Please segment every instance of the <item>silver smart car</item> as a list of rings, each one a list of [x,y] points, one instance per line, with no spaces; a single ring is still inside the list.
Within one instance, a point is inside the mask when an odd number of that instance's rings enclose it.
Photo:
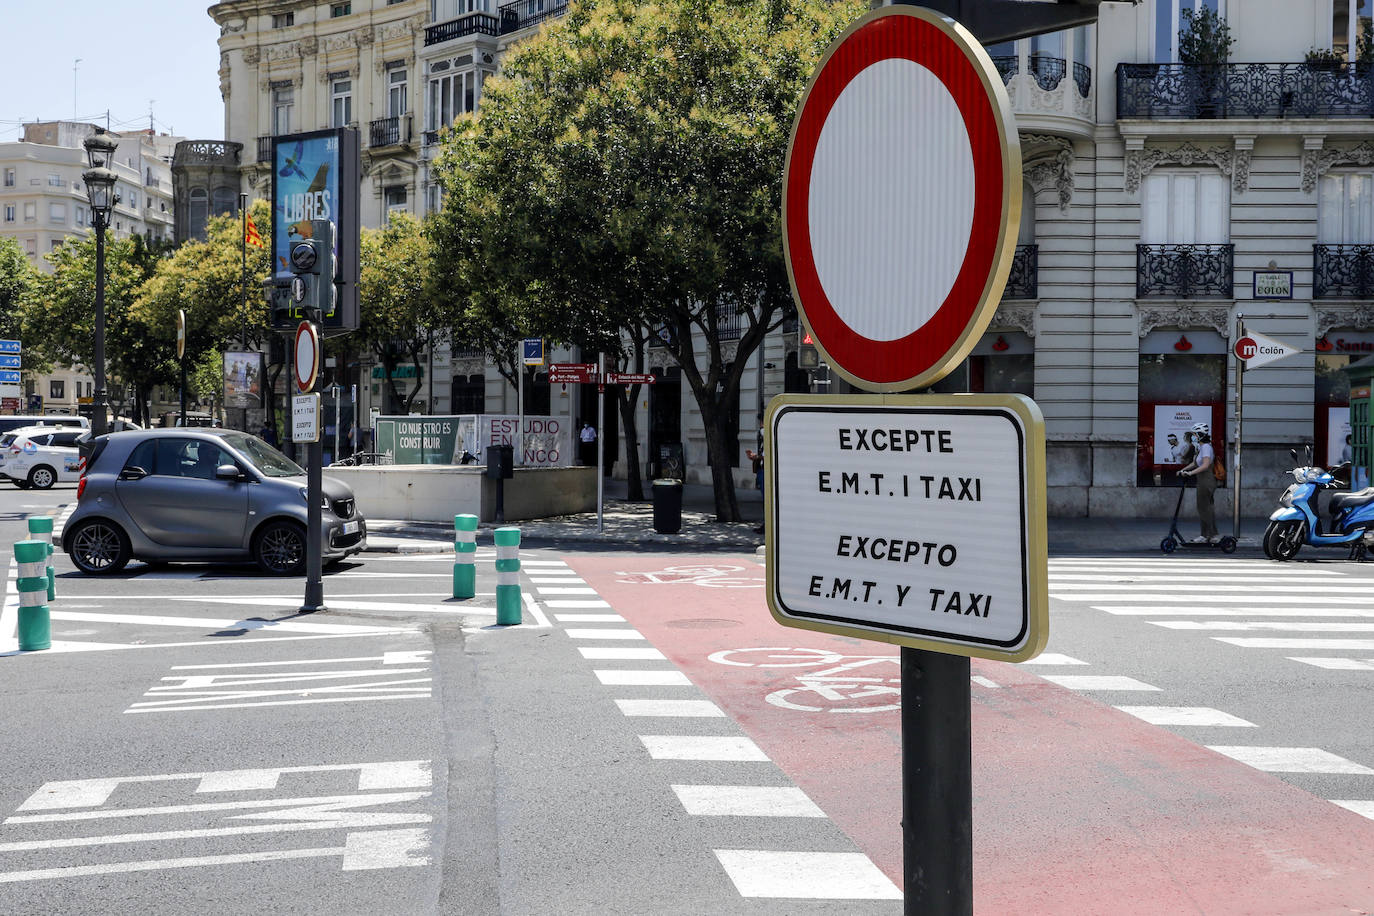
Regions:
[[[297,575],[304,571],[307,515],[306,475],[303,469],[258,437],[233,430],[180,428],[127,431],[104,435],[93,441],[86,470],[78,485],[78,506],[62,529],[62,547],[79,569],[90,574],[115,573],[133,558],[149,561],[234,561],[251,559],[269,574]],[[366,548],[366,524],[346,483],[323,479],[322,550],[326,564],[339,561]]]

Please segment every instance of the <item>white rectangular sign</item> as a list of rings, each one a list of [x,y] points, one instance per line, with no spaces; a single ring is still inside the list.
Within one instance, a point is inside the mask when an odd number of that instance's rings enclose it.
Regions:
[[[319,440],[320,393],[313,393],[292,396],[292,441],[296,443],[311,443]]]
[[[1021,661],[1036,656],[1047,640],[1047,562],[1043,418],[1033,401],[1020,395],[852,395],[848,396],[782,396],[772,401],[766,423],[768,594],[769,606],[779,623],[949,653]]]

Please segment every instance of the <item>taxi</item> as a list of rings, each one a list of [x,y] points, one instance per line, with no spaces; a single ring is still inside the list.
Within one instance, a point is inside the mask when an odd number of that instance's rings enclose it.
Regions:
[[[89,433],[84,429],[53,426],[32,426],[9,431],[0,436],[0,479],[7,479],[22,489],[48,489],[58,482],[77,483],[81,473],[81,458],[78,447],[78,439]]]

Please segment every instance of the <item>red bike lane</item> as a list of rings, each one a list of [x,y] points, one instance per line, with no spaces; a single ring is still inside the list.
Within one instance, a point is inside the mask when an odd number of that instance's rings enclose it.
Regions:
[[[975,911],[987,914],[1130,914],[1197,913],[1310,915],[1374,913],[1374,822],[1113,708],[1050,683],[1020,666],[974,659],[972,668]],[[900,736],[897,651],[889,645],[778,626],[764,603],[763,566],[746,558],[658,557],[567,557],[570,566],[742,728],[892,880],[902,885]]]

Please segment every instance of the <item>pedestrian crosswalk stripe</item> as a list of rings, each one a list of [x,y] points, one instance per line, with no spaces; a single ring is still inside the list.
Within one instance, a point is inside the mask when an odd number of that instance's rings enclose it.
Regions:
[[[1163,726],[1234,727],[1258,727],[1253,723],[1217,709],[1206,707],[1130,706],[1116,706],[1115,708],[1151,724]]]
[[[593,595],[597,594],[595,590],[589,587],[559,587],[544,585],[539,585],[534,587],[543,595]]]
[[[1330,670],[1351,670],[1374,671],[1374,659],[1367,660],[1339,657],[1289,657],[1290,660]]]
[[[1050,575],[1051,587],[1064,586],[1088,588],[1084,583],[1096,583],[1093,588],[1107,585],[1170,584],[1180,581],[1178,574],[1168,575],[1141,574],[1124,571],[1111,574],[1077,574],[1052,571]],[[1199,578],[1207,584],[1237,583],[1269,589],[1271,581],[1247,573],[1240,575],[1208,575]],[[1331,578],[1297,575],[1273,576],[1272,581],[1287,583],[1331,583]],[[1352,583],[1349,588],[1358,587]]]
[[[670,786],[689,815],[700,816],[789,817],[821,818],[826,814],[797,786],[675,785]]]
[[[663,654],[655,648],[622,648],[600,647],[579,647],[579,651],[585,659],[592,660],[665,660]]]
[[[609,613],[605,614],[583,613],[576,613],[560,614],[556,613],[553,617],[561,623],[626,623],[625,618],[618,614]]]
[[[1088,665],[1089,663],[1066,655],[1054,653],[1044,653],[1034,658],[1021,663],[1024,665],[1040,665],[1045,666],[1066,665],[1075,666]]]
[[[1267,587],[1259,588],[1236,594],[1221,594],[1203,587],[1191,590],[1197,594],[1179,594],[1177,589],[1173,592],[1154,592],[1134,593],[1129,590],[1078,593],[1058,588],[1051,588],[1050,593],[1053,598],[1077,602],[1119,602],[1129,596],[1133,601],[1156,604],[1176,604],[1182,602],[1203,602],[1208,605],[1221,604],[1242,604],[1253,603],[1260,595],[1277,590]],[[1368,591],[1351,587],[1337,590],[1348,594],[1321,594],[1320,601],[1330,604],[1369,606],[1370,602]],[[1282,600],[1298,600],[1302,595],[1282,595]],[[1304,593],[1310,593],[1311,589],[1297,589]]]
[[[1252,594],[1258,589],[1267,593],[1286,592],[1305,594],[1318,594],[1358,593],[1363,591],[1368,598],[1368,588],[1354,583],[1347,585],[1284,585],[1267,583],[1246,585],[1212,584],[1210,579],[1201,579],[1199,584],[1181,583],[1169,586],[1171,591],[1177,593],[1196,593],[1213,594],[1233,592],[1247,594]],[[1051,577],[1050,588],[1052,592],[1067,592],[1101,590],[1104,583],[1089,583],[1057,582]],[[1171,580],[1161,579],[1165,584]]]
[[[1322,749],[1313,747],[1233,746],[1222,746],[1208,745],[1209,749],[1265,772],[1343,775],[1374,775],[1374,770]]]
[[[1224,607],[1189,605],[1094,605],[1095,609],[1119,616],[1224,616],[1247,617],[1287,617],[1304,618],[1339,617],[1374,618],[1374,607],[1294,607],[1272,606],[1256,607],[1252,606]]]
[[[637,631],[632,629],[596,628],[570,628],[565,630],[569,638],[578,639],[638,640],[642,640],[646,638]]]
[[[673,736],[649,735],[639,737],[652,759],[712,761],[738,761],[742,762],[769,761],[767,755],[750,738],[741,736]]]
[[[691,681],[680,670],[672,669],[630,670],[602,669],[593,672],[601,684],[608,686],[691,686]]]
[[[1237,630],[1260,631],[1326,632],[1374,632],[1374,623],[1283,621],[1190,621],[1170,620],[1168,621],[1149,621],[1152,625],[1177,630]]]
[[[1370,819],[1374,819],[1374,800],[1334,800],[1333,803],[1362,816]]]
[[[901,899],[901,891],[864,854],[857,853],[777,852],[773,851],[715,849],[714,853],[742,896],[749,898],[868,899]]]
[[[1299,638],[1224,637],[1210,637],[1217,641],[1241,647],[1254,648],[1303,649],[1357,650],[1362,651],[1374,650],[1374,639]]]
[[[628,717],[673,717],[696,718],[723,718],[726,714],[714,703],[708,700],[621,699],[616,699],[616,703],[622,713]]]
[[[1159,687],[1153,686],[1127,676],[1097,675],[1050,675],[1046,674],[1039,677],[1066,688],[1076,690],[1124,691],[1161,691]]]
[[[553,599],[544,601],[545,605],[552,609],[562,608],[566,609],[587,608],[610,608],[609,602],[599,599],[592,600],[578,599]]]

